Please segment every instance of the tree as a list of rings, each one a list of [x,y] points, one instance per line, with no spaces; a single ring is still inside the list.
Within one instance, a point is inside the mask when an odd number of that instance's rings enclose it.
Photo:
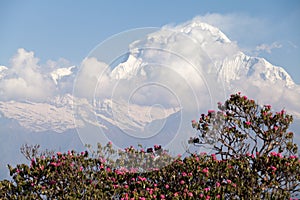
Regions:
[[[219,111],[209,110],[207,115],[202,114],[198,123],[194,119],[192,122],[192,126],[200,132],[198,136],[190,139],[189,143],[200,144],[212,144],[215,151],[224,158],[243,156],[247,153],[259,155],[265,155],[275,150],[288,155],[292,155],[297,153],[298,149],[297,145],[293,143],[293,133],[287,131],[294,118],[283,110],[272,114],[270,105],[259,106],[254,100],[249,100],[246,96],[242,96],[238,93],[230,96],[230,98],[224,104],[218,103]]]
[[[247,191],[254,190],[251,194],[258,193],[256,189],[263,189],[263,191],[258,197],[266,197],[266,195],[276,195],[287,192],[299,192],[299,172],[300,174],[299,164],[294,165],[287,158],[295,158],[298,150],[297,145],[293,143],[293,132],[288,131],[289,125],[293,122],[293,117],[284,110],[275,113],[271,112],[271,105],[260,106],[253,100],[238,93],[232,95],[224,104],[218,103],[218,111],[209,110],[207,114],[202,114],[198,122],[193,119],[192,126],[199,131],[196,138],[190,138],[189,142],[198,145],[208,144],[212,145],[216,155],[220,156],[222,160],[229,159],[239,161],[241,165],[243,159],[246,158],[250,161],[244,163],[249,167],[246,171],[238,165],[236,173],[241,178],[238,182],[248,185]],[[245,177],[247,170],[250,170],[250,177]]]

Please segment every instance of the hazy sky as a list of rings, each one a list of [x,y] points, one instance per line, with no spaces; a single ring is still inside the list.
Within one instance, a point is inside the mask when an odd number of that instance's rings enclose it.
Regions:
[[[231,40],[236,41],[241,48],[249,55],[256,55],[265,58],[273,64],[284,67],[297,83],[300,84],[300,1],[290,0],[239,1],[235,0],[219,1],[214,0],[206,1],[106,1],[73,1],[69,0],[63,1],[59,0],[49,1],[19,1],[9,0],[0,2],[0,65],[9,65],[9,60],[16,52],[18,48],[24,48],[29,51],[33,51],[43,64],[48,60],[57,60],[63,57],[77,66],[87,54],[98,44],[110,36],[129,29],[145,27],[160,27],[167,24],[178,24],[189,20],[197,16],[202,16],[204,20],[221,29]]]

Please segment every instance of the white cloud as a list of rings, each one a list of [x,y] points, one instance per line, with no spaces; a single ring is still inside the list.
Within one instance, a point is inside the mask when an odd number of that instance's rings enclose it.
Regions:
[[[298,46],[294,43],[291,41],[287,41],[287,43],[295,49],[298,49]]]
[[[101,87],[103,89],[101,94],[105,94],[110,81],[108,75],[109,77],[110,70],[106,64],[100,61],[99,61],[95,58],[85,58],[82,63],[81,66],[80,71],[79,71],[74,83],[74,95],[78,96],[79,97],[85,97],[89,99],[93,98],[95,94],[97,87]]]
[[[46,76],[42,73],[39,64],[38,66],[39,59],[35,57],[33,51],[27,51],[21,48],[22,49],[18,49],[17,53],[11,60],[11,66],[7,68],[6,74],[0,81],[0,91],[2,100],[43,100],[53,95],[55,88],[52,81]]]
[[[277,42],[273,42],[273,43],[269,45],[267,44],[262,44],[258,46],[256,46],[255,50],[258,51],[264,51],[270,54],[274,48],[275,49],[282,48],[282,45]]]

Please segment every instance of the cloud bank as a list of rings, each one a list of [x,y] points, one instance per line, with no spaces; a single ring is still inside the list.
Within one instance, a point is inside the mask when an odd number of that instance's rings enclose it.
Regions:
[[[11,65],[5,72],[7,75],[0,80],[0,87],[1,99],[8,100],[14,99],[15,100],[39,100],[44,99],[53,95],[54,90],[54,86],[49,78],[45,77],[41,70],[40,66],[38,65],[39,59],[35,57],[33,51],[29,52],[24,49],[18,49],[17,53],[11,60]]]
[[[64,59],[61,59],[57,62],[50,60],[45,64],[39,64],[39,58],[36,57],[33,51],[28,51],[20,47],[10,61],[10,66],[4,67],[0,72],[0,99],[5,101],[12,100],[24,101],[28,100],[33,101],[40,101],[38,102],[46,101],[50,98],[55,96],[66,92],[70,92],[73,84],[72,80],[68,80],[64,79],[60,81],[59,86],[53,78],[55,74],[53,74],[54,71],[65,69],[64,66],[70,65],[68,61]]]

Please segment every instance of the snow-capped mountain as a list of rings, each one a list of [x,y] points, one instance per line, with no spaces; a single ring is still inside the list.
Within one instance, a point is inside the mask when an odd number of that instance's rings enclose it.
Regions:
[[[252,57],[248,56],[241,52],[230,57],[226,58],[221,62],[215,64],[220,65],[219,70],[219,76],[222,77],[225,82],[229,84],[232,82],[230,81],[250,79],[254,81],[264,81],[272,83],[280,82],[287,87],[291,87],[295,86],[295,84],[291,77],[283,68],[273,65],[267,61],[263,58]]]
[[[5,102],[0,102],[0,111],[5,118],[17,120],[20,125],[26,129],[35,132],[53,131],[58,133],[62,133],[70,129],[80,128],[83,127],[86,122],[107,129],[110,127],[105,127],[102,122],[106,121],[125,130],[133,129],[136,131],[144,131],[145,126],[155,120],[163,119],[179,111],[180,108],[167,109],[163,109],[159,107],[141,106],[128,104],[125,102],[116,102],[115,100],[107,99],[97,102],[92,106],[89,102],[84,99],[78,99],[67,93],[65,96],[57,97],[46,103],[38,103],[26,101],[22,102],[11,101]],[[81,116],[85,116],[85,118],[78,119],[74,124],[74,117],[76,117],[73,110],[74,100],[78,106],[76,107],[85,108],[84,110],[77,110]]]
[[[56,90],[60,89],[67,84],[74,84],[69,82],[71,78],[77,78],[73,90],[55,93],[43,101],[25,100],[3,100],[1,96],[6,96],[4,88],[12,78],[7,75],[10,67],[0,66],[0,123],[7,125],[0,127],[0,135],[5,132],[7,134],[17,126],[27,132],[34,133],[64,133],[77,130],[77,134],[83,143],[95,142],[102,140],[114,139],[117,145],[126,145],[132,142],[163,142],[171,148],[182,151],[181,143],[194,133],[189,124],[191,119],[199,117],[199,113],[209,109],[219,101],[223,101],[230,93],[241,91],[262,103],[269,103],[280,109],[284,107],[295,116],[296,120],[300,120],[300,86],[294,83],[290,75],[282,68],[271,64],[263,58],[249,56],[242,52],[235,43],[217,28],[196,19],[174,27],[168,26],[128,45],[128,58],[117,66],[102,73],[99,69],[104,66],[101,60],[94,59],[79,67],[72,66],[54,69],[49,74],[43,74]],[[92,90],[92,96],[77,95],[76,89],[84,90]],[[21,77],[12,77],[16,79],[25,82]],[[0,140],[0,146],[5,142],[5,140]],[[103,135],[98,134],[99,130]],[[98,133],[93,135],[93,131]]]
[[[64,68],[59,68],[55,70],[50,74],[52,78],[56,85],[57,85],[58,81],[62,78],[66,76],[68,76],[72,74],[74,72],[72,71],[75,67],[76,69],[76,66],[70,66],[72,67]]]

